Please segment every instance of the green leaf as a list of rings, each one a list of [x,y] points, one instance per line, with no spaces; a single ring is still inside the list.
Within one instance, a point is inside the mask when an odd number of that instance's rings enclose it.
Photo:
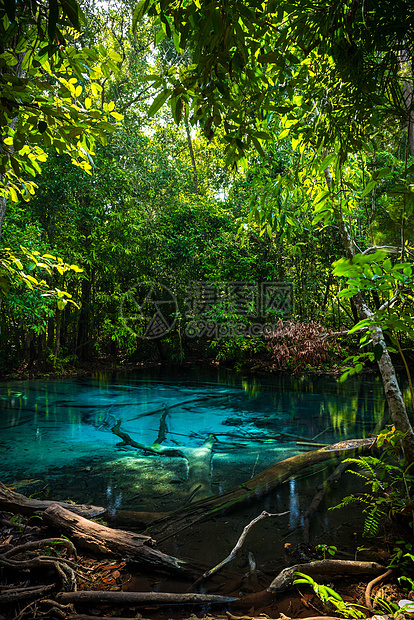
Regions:
[[[372,176],[374,178],[373,179],[377,180],[377,181],[390,175],[391,171],[391,168],[387,167],[385,167],[375,171]]]
[[[376,185],[378,181],[372,180],[368,182],[363,191],[361,195],[361,197],[364,197],[370,193]]]
[[[377,343],[374,347],[373,352],[374,350],[374,356],[376,361],[380,361],[381,358],[383,354],[383,348],[381,344],[379,343]]]
[[[85,22],[85,17],[80,8],[76,0],[61,0],[61,4],[64,11],[68,17],[71,23],[76,30],[81,30],[80,18]]]
[[[277,52],[270,52],[259,55],[258,60],[261,64],[265,64],[276,63],[279,57],[279,53]]]
[[[137,24],[140,20],[141,21],[150,4],[150,0],[140,0],[140,1],[134,10],[133,14],[132,23],[132,30],[136,30]]]
[[[260,142],[256,137],[252,136],[252,140],[254,144],[256,149],[261,157],[265,158],[265,153]]]
[[[158,95],[153,102],[148,111],[148,116],[153,116],[164,104],[170,95],[171,94],[171,90],[169,89],[165,89],[160,93]]]

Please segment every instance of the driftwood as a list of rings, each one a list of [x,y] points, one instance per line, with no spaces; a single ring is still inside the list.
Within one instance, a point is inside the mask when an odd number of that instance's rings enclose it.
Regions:
[[[85,518],[93,518],[106,512],[106,508],[102,507],[79,504],[73,504],[62,502],[46,500],[40,500],[29,498],[8,488],[7,486],[0,482],[0,509],[11,512],[30,515],[36,512],[41,512],[53,505],[59,505],[66,509]]]
[[[130,560],[150,566],[154,569],[161,569],[176,572],[190,567],[185,562],[154,549],[155,542],[150,537],[121,530],[116,530],[93,522],[72,513],[57,505],[53,505],[44,512],[44,520],[60,532],[66,535],[80,546],[87,549],[91,552],[108,556],[126,557]]]
[[[272,491],[303,468],[309,465],[313,465],[331,459],[343,459],[353,454],[358,450],[370,450],[375,440],[368,438],[345,441],[313,451],[299,454],[279,462],[263,471],[252,478],[246,483],[242,483],[219,496],[215,496],[200,500],[190,505],[186,508],[175,511],[168,516],[157,521],[147,528],[146,533],[161,541],[168,538],[198,522],[207,520],[216,516],[220,516],[236,509],[254,499],[264,496]]]
[[[346,469],[350,466],[350,462],[341,462],[327,479],[320,486],[317,492],[304,515],[304,522],[303,539],[305,543],[310,543],[310,523],[311,519],[318,509],[324,497],[326,492],[333,483],[339,480],[339,479]]]
[[[267,590],[268,592],[275,593],[281,592],[291,586],[295,577],[295,573],[299,572],[307,575],[311,575],[316,580],[322,580],[326,577],[330,578],[334,575],[347,574],[345,575],[368,574],[380,574],[384,572],[384,566],[374,562],[369,562],[342,560],[320,560],[311,562],[307,564],[299,564],[283,569],[270,585]]]
[[[237,598],[224,596],[203,594],[189,593],[180,594],[176,593],[146,592],[104,591],[79,591],[77,592],[60,592],[55,597],[58,603],[67,604],[98,604],[121,605],[153,605],[157,606],[162,605],[209,605],[214,604],[219,605],[228,604],[238,600]]]

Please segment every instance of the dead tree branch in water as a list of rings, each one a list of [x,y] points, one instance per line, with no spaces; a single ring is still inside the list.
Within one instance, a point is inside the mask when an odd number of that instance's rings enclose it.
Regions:
[[[266,511],[262,511],[262,513],[252,520],[249,524],[245,526],[242,533],[237,542],[235,546],[228,556],[213,568],[204,572],[202,576],[193,584],[192,589],[196,587],[201,581],[209,577],[215,573],[219,570],[226,564],[231,561],[235,558],[237,553],[243,545],[248,533],[253,526],[260,521],[266,518],[275,517],[280,517],[289,514],[290,511],[286,511],[282,513],[269,513]]]
[[[161,445],[166,439],[167,432],[166,417],[168,413],[168,409],[166,406],[160,420],[159,429],[157,437],[153,444],[149,445],[136,442],[125,432],[120,430],[121,420],[118,420],[116,425],[110,431],[122,439],[121,447],[128,445],[149,454],[156,456],[163,456],[184,458],[187,461],[188,469],[189,496],[186,503],[191,503],[194,499],[198,500],[212,495],[211,482],[211,469],[212,449],[215,442],[215,437],[210,435],[202,446],[194,448],[181,446],[176,448],[166,447]]]

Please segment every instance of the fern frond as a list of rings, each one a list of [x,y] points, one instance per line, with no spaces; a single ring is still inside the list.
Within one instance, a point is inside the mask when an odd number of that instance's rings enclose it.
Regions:
[[[340,503],[338,505],[329,507],[328,510],[333,510],[345,507],[353,503],[361,502],[361,498],[351,494],[351,495],[344,497]]]
[[[386,515],[376,504],[364,510],[364,513],[368,516],[366,516],[364,525],[363,536],[369,537],[373,537],[377,534],[382,521]]]

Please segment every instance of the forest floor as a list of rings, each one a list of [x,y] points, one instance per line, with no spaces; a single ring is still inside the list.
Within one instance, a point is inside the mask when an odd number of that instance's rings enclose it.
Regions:
[[[20,554],[13,555],[13,560],[23,561],[40,555],[51,560],[59,557],[74,562],[78,592],[160,592],[185,593],[190,590],[194,580],[190,577],[173,576],[150,571],[124,559],[99,557],[89,552],[78,553],[76,559],[70,550],[52,544],[43,548],[41,552],[27,549],[27,544],[58,535],[42,519],[2,512],[0,516],[0,564],[4,566],[0,573],[0,620],[38,620],[46,619],[89,620],[109,617],[118,620],[137,618],[152,620],[184,619],[227,620],[306,618],[318,616],[338,616],[336,612],[326,607],[308,586],[293,586],[277,595],[266,591],[274,576],[261,573],[247,575],[235,568],[225,568],[206,581],[206,585],[200,589],[204,593],[236,598],[234,602],[224,605],[202,605],[112,604],[93,602],[59,605],[54,602],[56,593],[62,588],[51,569],[26,568],[22,565],[19,570],[5,566],[4,558],[11,549],[26,545]],[[336,590],[345,602],[357,606],[365,616],[371,616],[364,603],[367,586],[372,577],[342,577],[338,578],[333,577],[328,585]],[[17,600],[7,602],[7,595],[20,589],[51,587],[55,578],[56,582],[51,591],[33,600]],[[394,581],[373,590],[373,595],[394,603],[408,596],[402,592]],[[387,616],[387,607],[374,605],[378,614]],[[212,538],[203,537],[205,547],[212,545]],[[219,537],[214,544],[221,544]],[[181,549],[184,554],[190,550]]]

